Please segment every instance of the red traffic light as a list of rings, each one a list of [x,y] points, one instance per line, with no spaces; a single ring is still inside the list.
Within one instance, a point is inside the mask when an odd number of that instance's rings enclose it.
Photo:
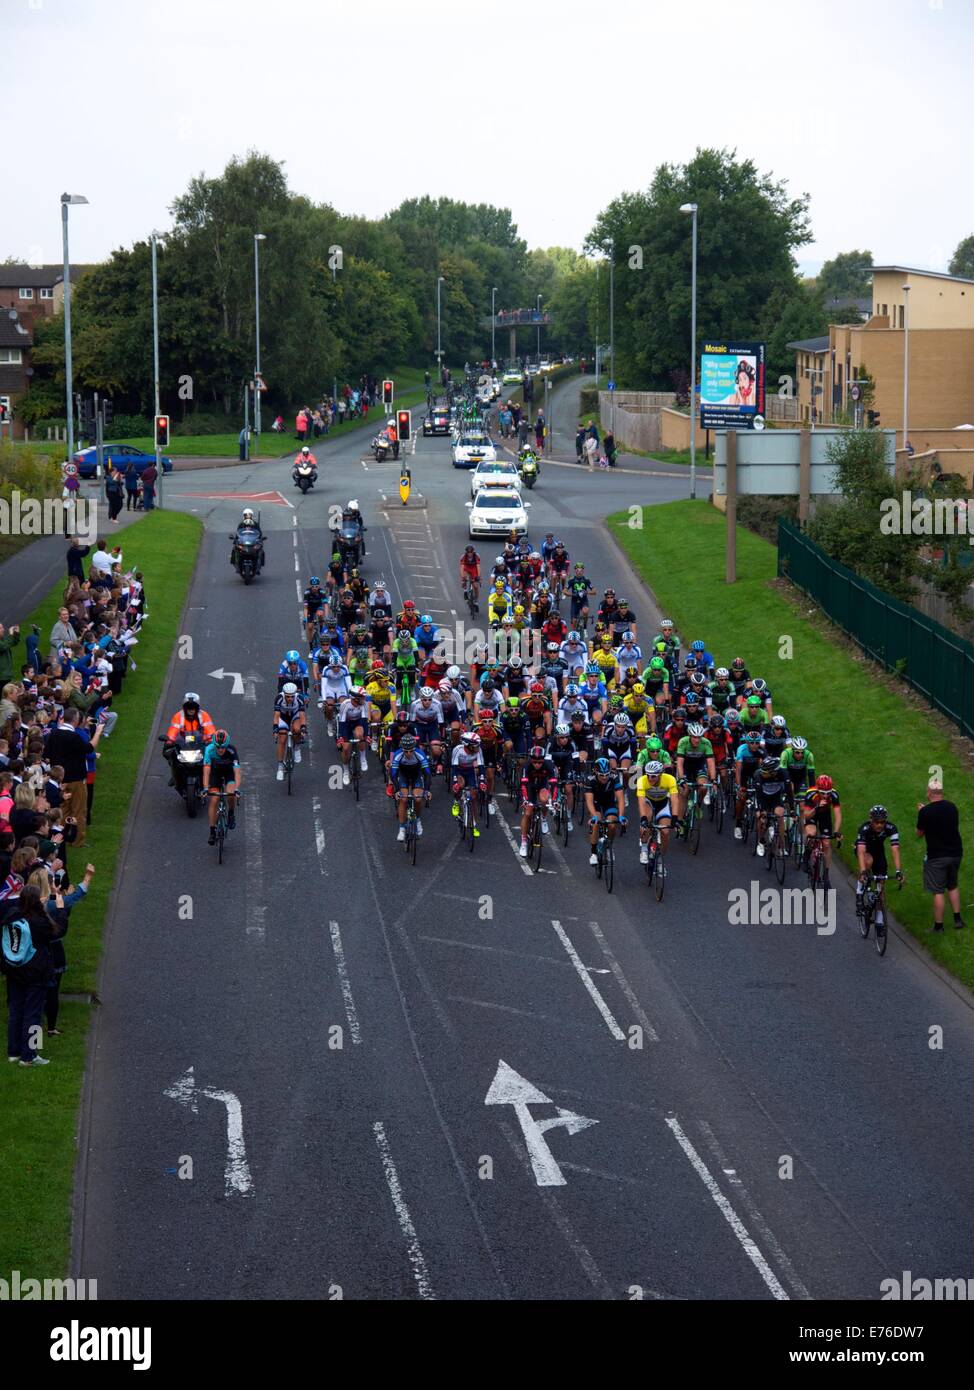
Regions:
[[[157,449],[163,449],[168,447],[169,443],[169,434],[170,420],[168,416],[163,415],[155,416],[155,444]]]
[[[394,382],[389,379],[385,379],[382,384],[383,402],[384,406],[392,406],[394,398]]]
[[[400,442],[404,442],[410,440],[411,430],[411,414],[409,410],[402,409],[397,412],[397,431]]]

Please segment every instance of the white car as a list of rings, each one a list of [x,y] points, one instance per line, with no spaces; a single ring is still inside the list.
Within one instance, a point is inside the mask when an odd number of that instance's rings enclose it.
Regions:
[[[500,486],[520,491],[522,484],[521,477],[516,465],[512,460],[504,458],[484,461],[476,466],[471,476],[471,497],[475,498],[478,491],[486,487]]]
[[[552,365],[550,361],[545,359],[540,362],[539,367],[540,372],[547,372],[551,370]]]
[[[509,383],[519,384],[522,379],[522,374],[519,369],[511,367],[505,370],[502,377],[503,384],[511,384]]]
[[[520,534],[526,534],[528,527],[527,509],[532,503],[522,501],[520,493],[513,489],[493,487],[481,489],[474,500],[466,503],[469,513],[469,534],[472,539],[478,536],[506,535],[512,530]]]
[[[528,363],[525,369],[528,376],[533,377],[537,375],[539,371],[539,366],[535,363]]]
[[[494,376],[491,383],[492,399],[495,400],[499,399],[501,394],[501,384],[498,378]]]
[[[496,449],[486,433],[468,430],[456,440],[453,449],[453,468],[475,468],[481,461],[496,461]]]

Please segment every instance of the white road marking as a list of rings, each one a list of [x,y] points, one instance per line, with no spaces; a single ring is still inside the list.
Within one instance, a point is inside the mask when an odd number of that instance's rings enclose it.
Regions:
[[[511,1105],[520,1124],[536,1182],[539,1187],[566,1186],[566,1180],[544,1137],[548,1130],[558,1127],[565,1127],[571,1136],[599,1122],[554,1105],[558,1114],[539,1121],[532,1115],[529,1106],[554,1103],[551,1099],[501,1059],[484,1101],[485,1105]]]
[[[301,588],[300,581],[296,579],[295,582],[297,598],[302,607],[300,611],[303,613],[303,593]]]
[[[358,1018],[352,994],[338,922],[331,919],[329,927],[345,1010],[353,1043],[357,1044],[361,1042],[361,1036]]]
[[[325,852],[326,848],[325,833],[322,820],[322,805],[319,797],[315,794],[312,798],[312,805],[315,833],[315,839],[320,871],[323,876],[327,876],[327,870],[325,866]]]
[[[738,1199],[748,1212],[750,1218],[790,1284],[794,1293],[801,1299],[810,1300],[811,1294],[798,1276],[791,1262],[755,1205],[736,1170],[730,1166],[709,1124],[699,1119],[698,1124],[713,1154],[727,1176],[731,1185],[736,1189]]]
[[[384,1173],[399,1223],[407,1244],[407,1254],[420,1297],[427,1300],[435,1299],[423,1254],[420,1247],[415,1229],[403,1196],[399,1177],[392,1158],[383,1123],[376,1120],[373,1125],[373,1131],[379,1151]]]
[[[519,852],[519,843],[516,839],[501,809],[499,807],[495,819],[499,825],[509,844],[523,873],[527,876],[532,876],[532,871],[526,860],[521,858]]]
[[[434,944],[497,954],[514,958],[563,968],[570,964],[561,957],[550,957],[488,944],[441,937],[427,934],[420,934],[418,939]]]
[[[300,569],[298,556],[295,553],[294,560],[294,564],[295,572],[299,573]]]
[[[780,1301],[789,1301],[789,1297],[722,1191],[685,1133],[675,1115],[666,1117],[666,1123],[735,1235],[748,1257],[752,1262],[774,1298]]]
[[[548,1024],[573,1027],[571,1021],[561,1017],[547,1015],[531,1010],[525,1010],[508,1005],[466,996],[448,995],[448,999],[453,1002],[499,1011],[517,1016],[536,1020]]]
[[[247,1196],[254,1188],[246,1156],[243,1134],[242,1107],[239,1099],[234,1093],[208,1087],[200,1088],[196,1084],[194,1067],[191,1066],[171,1087],[165,1089],[163,1095],[191,1108],[192,1112],[198,1114],[198,1096],[202,1095],[225,1105],[227,1110],[227,1158],[225,1166],[225,1195],[229,1197],[236,1193]]]
[[[654,1042],[659,1041],[659,1037],[649,1020],[628,981],[619,963],[609,947],[597,922],[590,921],[589,926],[609,964],[612,971],[635,1016],[642,1027],[646,1038]]]
[[[556,919],[549,919],[576,970],[612,1036],[619,1041],[625,1041],[626,1035],[618,1024],[591,978],[591,972],[583,964],[560,921]]]
[[[232,677],[233,682],[230,693],[233,695],[244,695],[245,689],[242,673],[226,671],[222,668],[219,668],[212,672],[208,673],[209,676],[222,681],[225,676]]]

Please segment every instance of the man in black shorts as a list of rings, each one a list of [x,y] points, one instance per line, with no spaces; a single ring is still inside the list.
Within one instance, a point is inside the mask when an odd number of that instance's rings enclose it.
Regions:
[[[924,861],[924,888],[933,895],[934,921],[931,931],[942,932],[945,894],[949,896],[956,930],[965,926],[961,916],[958,874],[964,848],[959,830],[959,816],[957,806],[944,798],[942,784],[937,780],[930,780],[927,789],[927,805],[918,804],[917,835],[926,840],[926,855]]]

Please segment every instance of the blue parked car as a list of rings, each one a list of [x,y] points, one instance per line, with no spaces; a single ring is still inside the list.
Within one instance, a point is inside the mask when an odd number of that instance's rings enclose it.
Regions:
[[[107,443],[103,446],[103,456],[105,464],[111,463],[124,473],[129,463],[134,462],[139,472],[155,461],[155,453],[147,453],[127,444]],[[90,479],[96,477],[97,451],[95,445],[74,452],[72,459],[78,466],[79,477]],[[173,468],[172,459],[163,455],[161,461],[162,473],[170,473]]]

